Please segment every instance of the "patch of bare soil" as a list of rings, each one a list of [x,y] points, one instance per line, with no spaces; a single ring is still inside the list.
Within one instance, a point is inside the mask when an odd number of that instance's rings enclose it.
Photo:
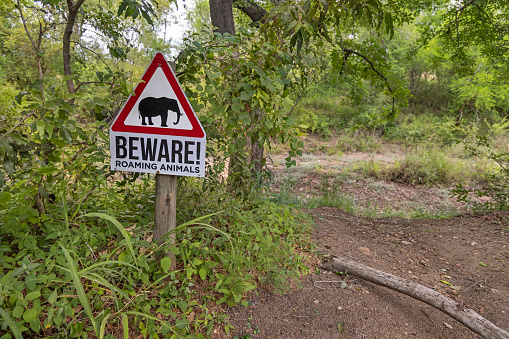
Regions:
[[[464,215],[440,220],[390,218],[369,218],[353,216],[334,208],[325,207],[313,210],[316,226],[313,236],[319,258],[330,255],[343,257],[401,277],[412,280],[439,291],[478,313],[501,328],[509,330],[509,212],[494,212],[479,216]],[[239,306],[229,309],[230,321],[236,328],[232,336],[255,338],[475,338],[479,337],[464,326],[438,310],[412,298],[352,276],[344,276],[320,270],[318,262],[301,281],[301,286],[284,295],[276,295],[262,288],[248,297],[250,307]]]

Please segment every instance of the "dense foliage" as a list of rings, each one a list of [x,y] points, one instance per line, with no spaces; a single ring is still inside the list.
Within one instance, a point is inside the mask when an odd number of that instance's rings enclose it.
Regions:
[[[294,166],[304,144],[298,137],[309,131],[327,137],[339,132],[358,133],[409,143],[432,141],[441,145],[467,141],[473,156],[484,154],[500,165],[489,185],[474,192],[495,199],[489,208],[507,208],[507,166],[507,153],[491,142],[508,131],[507,56],[509,5],[504,1],[473,0],[456,2],[423,0],[387,1],[369,0],[260,2],[259,11],[266,13],[262,20],[250,22],[241,11],[255,2],[235,2],[236,35],[214,33],[201,0],[189,16],[193,33],[178,46],[166,33],[174,6],[173,1],[123,0],[112,2],[97,1],[21,0],[0,3],[0,308],[0,328],[4,338],[41,337],[126,337],[141,334],[145,337],[207,337],[219,326],[227,333],[230,329],[221,307],[241,302],[246,292],[263,283],[280,292],[308,268],[303,264],[310,222],[307,216],[281,199],[269,199],[267,193],[272,178],[262,151],[276,144],[288,144],[287,167]],[[146,64],[157,50],[176,56],[178,78],[208,134],[208,166],[206,179],[181,179],[179,185],[177,245],[152,243],[154,176],[110,172],[107,128],[140,78]],[[420,167],[408,161],[386,175],[405,176],[412,183],[443,183],[442,179],[418,171],[410,175],[405,166]],[[176,254],[177,270],[171,271],[167,250]],[[473,191],[459,186],[456,194],[465,200]],[[446,162],[430,155],[430,163]],[[252,153],[261,149],[261,157]]]

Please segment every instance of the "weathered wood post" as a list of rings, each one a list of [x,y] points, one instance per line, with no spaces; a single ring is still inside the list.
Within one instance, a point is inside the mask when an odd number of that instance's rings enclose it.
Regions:
[[[154,235],[153,239],[160,244],[163,242],[160,238],[176,228],[176,206],[177,190],[178,176],[172,175],[156,174],[155,202]],[[170,269],[174,270],[176,266],[176,259],[174,254],[170,251],[168,251],[167,256],[171,258],[171,265]],[[173,244],[175,244],[175,235],[173,232],[167,239]]]

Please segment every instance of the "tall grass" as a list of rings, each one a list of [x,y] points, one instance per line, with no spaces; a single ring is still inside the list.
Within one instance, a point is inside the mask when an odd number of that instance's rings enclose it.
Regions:
[[[490,175],[495,169],[494,164],[485,159],[473,158],[460,158],[452,156],[446,149],[428,149],[421,148],[411,151],[405,155],[404,159],[390,164],[383,164],[372,160],[359,162],[358,166],[361,172],[369,177],[374,177],[378,179],[386,180],[415,185],[444,185],[449,186],[453,184],[460,183],[464,185],[473,186],[488,182]]]

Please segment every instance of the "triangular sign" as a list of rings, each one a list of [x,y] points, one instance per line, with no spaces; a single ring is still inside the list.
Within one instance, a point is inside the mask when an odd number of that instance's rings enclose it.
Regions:
[[[111,127],[113,132],[138,133],[156,135],[168,135],[180,137],[205,138],[205,133],[195,113],[183,91],[174,73],[161,53],[157,53],[143,75],[142,82],[137,85],[134,91],[134,95],[130,96]]]

